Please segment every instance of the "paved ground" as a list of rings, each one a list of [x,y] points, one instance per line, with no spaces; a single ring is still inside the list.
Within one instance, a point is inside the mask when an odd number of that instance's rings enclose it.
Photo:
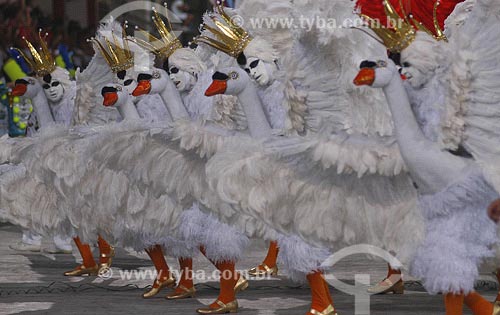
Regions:
[[[14,226],[0,224],[0,314],[154,314],[195,314],[195,309],[213,301],[217,295],[217,282],[211,277],[197,281],[198,293],[196,299],[171,302],[163,299],[165,292],[156,298],[144,301],[140,296],[146,286],[152,284],[151,280],[122,279],[123,271],[138,270],[145,272],[152,269],[151,264],[144,256],[118,249],[113,268],[113,276],[106,280],[92,277],[68,278],[61,275],[63,271],[74,268],[76,259],[73,255],[26,254],[9,250],[8,245],[17,241],[22,233]],[[293,283],[282,277],[251,282],[251,286],[247,291],[240,293],[238,299],[241,306],[240,315],[305,315],[309,306],[309,291],[307,286]],[[404,295],[371,296],[371,315],[431,315],[444,314],[440,296],[430,296],[425,293],[418,282],[409,277]],[[353,283],[353,273],[369,274],[373,280],[381,279],[385,272],[385,263],[369,261],[363,257],[349,257],[335,267],[335,276],[343,281]],[[255,241],[246,257],[237,267],[242,270],[252,267],[263,258],[265,251],[265,243]],[[354,315],[354,298],[332,288],[334,298],[339,315]],[[496,293],[496,285],[492,276],[485,271],[479,284],[482,295],[492,300]],[[195,270],[200,270],[212,275],[213,267],[202,257],[197,257],[194,264]],[[176,261],[168,260],[172,267],[177,267]],[[287,271],[279,271],[283,276]]]

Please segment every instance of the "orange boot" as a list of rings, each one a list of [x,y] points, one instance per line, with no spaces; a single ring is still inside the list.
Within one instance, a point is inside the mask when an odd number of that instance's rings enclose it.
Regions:
[[[337,314],[333,306],[332,300],[327,283],[324,279],[322,272],[317,271],[307,275],[307,279],[309,283],[311,289],[312,299],[311,309],[307,315],[337,315]]]
[[[68,271],[63,274],[66,276],[71,276],[94,275],[98,275],[98,266],[95,261],[92,254],[89,244],[83,244],[79,238],[80,237],[76,237],[73,239],[79,251],[82,258],[83,262],[80,266],[77,266],[74,270]]]
[[[143,294],[143,298],[150,298],[158,294],[163,288],[167,287],[171,287],[175,286],[176,279],[172,276],[160,245],[155,245],[145,250],[149,256],[153,263],[157,272],[157,277],[151,289]]]
[[[493,304],[488,301],[481,296],[481,295],[476,292],[473,292],[464,297],[464,301],[467,306],[471,309],[474,315],[489,315],[494,314],[493,311]]]
[[[234,287],[235,294],[236,293],[246,290],[249,286],[249,283],[247,279],[242,275],[238,272],[236,272],[237,276],[237,282]],[[218,268],[216,262],[207,257],[205,249],[203,246],[200,246],[199,250],[212,264]]]
[[[444,296],[445,307],[446,311],[446,315],[463,315],[463,311],[464,295],[462,294],[457,294],[449,293]]]
[[[261,277],[270,275],[273,276],[277,276],[278,273],[277,260],[279,252],[278,241],[271,241],[270,244],[267,255],[262,264],[256,267],[249,270],[248,274],[255,277]]]
[[[211,304],[208,308],[201,308],[196,311],[200,314],[215,314],[236,313],[238,309],[238,304],[236,299],[234,287],[237,285],[238,275],[235,270],[235,262],[220,262],[215,264],[217,268],[221,273],[220,280],[220,292],[219,296],[215,302]]]
[[[393,269],[388,263],[388,272],[387,277],[376,285],[368,289],[369,294],[384,294],[391,293],[398,294],[404,294],[404,282],[403,282],[401,270]]]
[[[104,275],[110,270],[112,262],[112,260],[115,254],[114,247],[113,247],[105,240],[99,235],[98,238],[98,246],[100,255],[99,258],[99,275]]]
[[[174,292],[164,297],[169,300],[172,300],[188,298],[194,298],[196,291],[194,287],[193,280],[193,263],[192,258],[179,258],[179,262],[181,273],[181,277],[178,285]]]
[[[500,315],[500,288],[499,291],[495,300],[494,305],[493,304],[494,310],[493,315]],[[499,287],[500,285],[500,269],[497,269],[496,274],[497,280],[498,282]]]

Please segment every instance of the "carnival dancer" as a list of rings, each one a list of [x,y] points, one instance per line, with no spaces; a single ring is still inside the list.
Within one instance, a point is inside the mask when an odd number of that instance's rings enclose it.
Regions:
[[[430,7],[414,7],[411,15],[401,14],[405,8],[396,9],[390,1],[376,2],[358,1],[358,5],[364,18],[370,20],[390,17],[399,22],[398,26],[374,30],[389,50],[400,51],[404,74],[412,85],[425,84],[425,78],[429,73],[422,72],[423,66],[438,63],[441,57],[448,54],[439,66],[434,66],[442,94],[429,87],[430,95],[439,96],[429,109],[437,116],[437,142],[429,141],[427,130],[421,128],[411,107],[410,102],[397,68],[392,61],[384,62],[365,61],[361,65],[361,70],[354,82],[358,85],[367,85],[384,90],[394,120],[399,147],[419,194],[419,203],[425,219],[426,235],[415,256],[412,266],[413,274],[421,278],[427,291],[432,294],[443,292],[447,314],[463,314],[464,303],[476,314],[493,314],[493,305],[474,291],[474,281],[478,274],[478,266],[484,259],[494,255],[491,246],[497,242],[496,227],[485,211],[498,197],[496,182],[498,175],[490,169],[495,165],[496,146],[486,143],[498,141],[496,125],[487,123],[492,111],[499,111],[495,98],[488,99],[468,97],[480,90],[492,96],[497,94],[498,88],[488,85],[492,78],[499,75],[483,65],[491,64],[492,52],[500,49],[499,45],[490,38],[492,29],[498,28],[498,3],[491,1],[477,1],[466,21],[450,39],[448,43],[442,41],[435,45],[437,39],[443,39],[442,25],[444,21],[436,12],[439,7],[453,5],[448,2],[438,1]],[[419,11],[434,12],[431,19],[422,18]],[[474,123],[478,119],[486,122],[480,126]],[[468,69],[464,71],[462,64],[468,64]],[[428,58],[422,59],[424,49]]]

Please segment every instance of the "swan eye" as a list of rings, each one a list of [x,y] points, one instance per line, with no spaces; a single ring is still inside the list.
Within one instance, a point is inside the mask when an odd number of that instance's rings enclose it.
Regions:
[[[118,91],[122,91],[122,86],[116,86],[116,90]]]
[[[233,71],[234,72],[230,72],[229,75],[229,77],[233,80],[237,80],[239,78],[239,74],[238,73]]]
[[[377,67],[379,68],[383,68],[387,67],[387,62],[383,60],[378,60],[377,63]]]
[[[161,77],[161,73],[159,71],[155,70],[156,71],[153,71],[152,75],[153,79],[160,79]]]

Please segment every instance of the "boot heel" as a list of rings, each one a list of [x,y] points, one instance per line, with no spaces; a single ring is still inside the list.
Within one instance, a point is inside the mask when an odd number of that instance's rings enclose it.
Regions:
[[[405,283],[401,282],[397,284],[396,285],[393,290],[393,294],[397,294],[400,295],[404,294],[404,284]]]

